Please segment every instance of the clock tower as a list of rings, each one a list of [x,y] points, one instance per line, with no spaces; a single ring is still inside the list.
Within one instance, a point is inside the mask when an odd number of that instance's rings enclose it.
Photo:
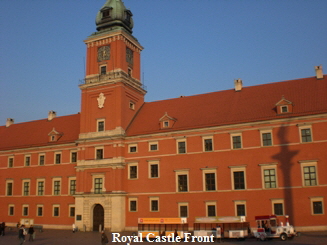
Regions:
[[[81,93],[80,132],[77,142],[79,159],[76,168],[76,192],[75,199],[76,217],[75,224],[79,227],[84,227],[88,230],[110,229],[112,231],[122,231],[125,226],[126,191],[124,187],[124,179],[126,179],[125,158],[125,130],[143,104],[146,92],[143,88],[140,77],[140,54],[143,48],[138,41],[132,34],[133,23],[132,12],[126,8],[121,0],[107,0],[96,16],[96,31],[84,41],[87,48],[86,73],[84,83],[80,85]]]

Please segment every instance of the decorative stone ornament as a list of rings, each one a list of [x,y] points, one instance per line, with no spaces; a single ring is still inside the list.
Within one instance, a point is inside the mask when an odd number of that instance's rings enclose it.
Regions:
[[[100,93],[98,99],[97,97],[98,105],[99,108],[103,108],[104,106],[105,100],[106,98],[103,93]]]

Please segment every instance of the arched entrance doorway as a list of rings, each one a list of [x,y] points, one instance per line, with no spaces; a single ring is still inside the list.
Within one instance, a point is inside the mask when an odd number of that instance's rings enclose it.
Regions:
[[[102,229],[104,229],[104,210],[102,206],[103,205],[97,204],[94,206],[93,213],[93,231],[99,231],[99,227],[101,224]]]

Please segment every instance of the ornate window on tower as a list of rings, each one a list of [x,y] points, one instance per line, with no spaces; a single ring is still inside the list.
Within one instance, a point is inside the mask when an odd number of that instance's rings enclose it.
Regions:
[[[110,47],[109,45],[107,46],[103,46],[98,48],[98,62],[104,61],[105,60],[109,60],[110,58]]]
[[[133,52],[130,48],[126,48],[126,61],[131,65],[133,65]]]

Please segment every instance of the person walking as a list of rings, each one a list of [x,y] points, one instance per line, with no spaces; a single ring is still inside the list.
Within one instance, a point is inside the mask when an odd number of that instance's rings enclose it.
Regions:
[[[75,233],[76,231],[76,226],[74,222],[72,225],[72,232]]]
[[[101,244],[104,245],[108,244],[109,241],[107,236],[104,231],[101,231]]]
[[[18,233],[18,237],[20,241],[20,245],[24,245],[23,244],[25,241],[25,237],[27,234],[26,229],[25,231],[25,227],[26,226],[22,225],[21,226]]]
[[[31,225],[28,230],[29,237],[29,241],[34,241],[34,231],[35,233],[33,226],[34,225]]]

